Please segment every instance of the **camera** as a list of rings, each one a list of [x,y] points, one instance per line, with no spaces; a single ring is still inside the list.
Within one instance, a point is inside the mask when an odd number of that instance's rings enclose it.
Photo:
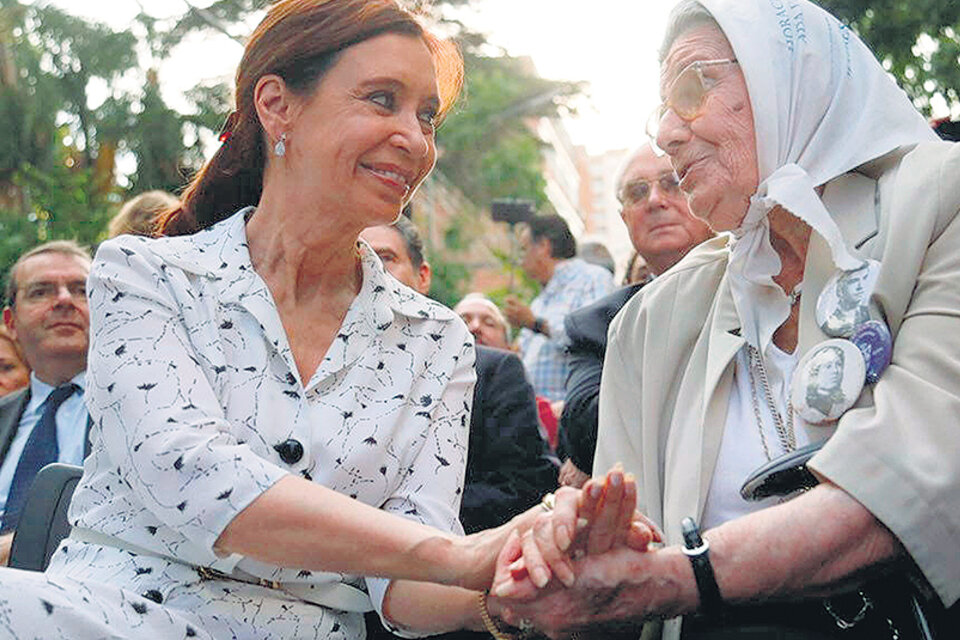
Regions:
[[[534,203],[529,200],[506,198],[504,199],[496,199],[491,202],[491,216],[494,221],[502,222],[506,222],[511,225],[527,221],[534,217],[535,213]]]

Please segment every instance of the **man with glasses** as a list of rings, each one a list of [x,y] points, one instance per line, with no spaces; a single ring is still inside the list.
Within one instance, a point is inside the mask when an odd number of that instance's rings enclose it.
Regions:
[[[86,295],[86,280],[92,263],[89,253],[73,241],[53,241],[27,251],[11,268],[6,289],[7,306],[3,310],[4,325],[18,342],[32,370],[29,387],[0,398],[0,555],[0,562],[7,564],[13,536],[28,489],[39,469],[53,461],[80,465],[87,450],[88,416],[83,397],[89,330],[89,313]]]
[[[713,236],[712,230],[703,222],[691,215],[668,157],[657,155],[649,144],[645,144],[630,157],[617,184],[617,197],[621,204],[620,212],[634,247],[643,259],[654,277],[670,268],[695,246]],[[559,478],[562,484],[580,487],[588,478],[592,468],[597,434],[599,390],[607,339],[607,329],[612,319],[620,309],[647,281],[631,284],[594,303],[567,316],[565,322],[570,370],[568,374],[563,412],[560,421],[558,456],[564,461]]]

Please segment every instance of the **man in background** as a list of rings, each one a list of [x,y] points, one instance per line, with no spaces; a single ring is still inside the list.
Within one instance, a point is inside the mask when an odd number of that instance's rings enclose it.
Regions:
[[[518,357],[510,352],[484,345],[483,333],[479,332],[483,341],[478,341],[476,363],[477,380],[471,417],[466,479],[460,514],[465,531],[469,533],[497,526],[538,502],[543,494],[556,488],[557,468],[547,455],[545,444],[541,437],[533,391]],[[402,283],[424,295],[430,290],[431,268],[423,253],[423,246],[416,225],[402,216],[395,224],[367,228],[360,235],[381,258],[387,270]],[[491,335],[498,338],[502,333],[494,330]]]
[[[523,254],[521,266],[527,275],[541,284],[544,288],[528,307],[514,297],[507,297],[504,312],[511,324],[520,329],[519,345],[523,361],[537,394],[556,404],[563,400],[568,369],[563,319],[571,312],[589,304],[610,293],[614,288],[612,274],[605,269],[576,258],[577,248],[576,242],[566,222],[559,215],[533,217],[525,223],[520,239]]]
[[[83,399],[89,330],[89,313],[86,294],[86,282],[91,264],[90,253],[72,241],[53,241],[27,251],[11,268],[6,289],[7,305],[3,310],[4,325],[19,344],[31,371],[29,387],[0,398],[0,559],[7,564],[14,531],[17,526],[27,491],[40,468],[54,461],[80,465],[87,452],[88,416]]]
[[[668,270],[695,246],[713,236],[712,229],[690,213],[669,160],[666,156],[658,157],[648,143],[630,156],[617,183],[617,197],[621,205],[620,212],[635,250],[654,277]],[[589,477],[588,471],[592,469],[597,432],[599,392],[609,324],[618,311],[648,280],[644,278],[617,291],[593,304],[568,315],[564,324],[569,342],[567,352],[570,359],[570,372],[566,382],[566,393],[558,437],[558,455],[563,462],[560,474],[560,484],[580,487]]]
[[[481,293],[469,293],[455,305],[454,310],[463,319],[478,345],[506,350],[510,350],[509,337],[509,329],[506,319],[496,304]]]

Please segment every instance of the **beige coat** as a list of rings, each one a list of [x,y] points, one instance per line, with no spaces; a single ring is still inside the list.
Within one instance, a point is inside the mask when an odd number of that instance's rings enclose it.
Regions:
[[[811,466],[855,497],[897,536],[947,606],[960,598],[960,220],[960,145],[934,142],[892,153],[828,183],[822,198],[855,254],[883,262],[872,299],[885,316],[895,341],[892,364],[873,388],[866,387],[854,409],[842,416],[835,434],[813,461]],[[728,258],[727,239],[722,236],[699,247],[628,302],[611,324],[600,399],[600,424],[594,471],[600,473],[619,461],[638,477],[640,509],[662,525],[669,543],[681,542],[680,520],[687,515],[701,516],[719,451],[737,352],[744,344],[725,272]],[[800,313],[800,354],[826,338],[813,317],[817,298],[834,269],[826,243],[814,233],[807,257]],[[663,638],[679,637],[679,623],[667,623]]]

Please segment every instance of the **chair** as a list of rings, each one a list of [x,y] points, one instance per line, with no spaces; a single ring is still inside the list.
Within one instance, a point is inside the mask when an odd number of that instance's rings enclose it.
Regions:
[[[38,571],[44,571],[62,539],[69,535],[71,528],[67,520],[67,511],[75,488],[82,474],[82,467],[59,463],[44,466],[38,473],[28,492],[12,543],[9,562],[9,567]]]

